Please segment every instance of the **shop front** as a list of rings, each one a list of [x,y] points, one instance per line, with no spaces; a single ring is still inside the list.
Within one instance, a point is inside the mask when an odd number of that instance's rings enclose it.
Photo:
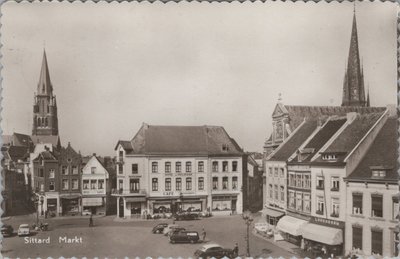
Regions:
[[[48,198],[47,201],[47,216],[52,217],[58,216],[57,215],[57,198]]]
[[[67,195],[63,196],[60,196],[61,206],[61,212],[63,216],[73,216],[80,215],[81,213],[81,205],[80,203],[81,199],[80,195]]]
[[[212,208],[212,213],[218,215],[227,215],[236,214],[237,212],[237,195],[213,195],[212,198],[212,203],[211,210]]]
[[[264,208],[262,211],[263,218],[265,218],[267,222],[270,226],[276,226],[279,220],[285,215],[284,212],[276,210],[269,208]]]
[[[316,256],[341,256],[343,253],[343,231],[344,223],[327,219],[317,219],[318,220],[313,219],[310,221],[314,223],[308,223],[301,227],[301,232],[304,239],[304,250],[310,251]],[[314,222],[320,222],[322,220],[325,225],[317,224]],[[330,223],[334,225],[328,226],[326,225]]]
[[[151,198],[149,201],[149,206],[150,212],[154,215],[160,216],[164,217],[164,216],[168,217],[174,214],[182,212],[203,212],[206,207],[206,197],[202,197],[196,196],[188,197],[180,196],[178,197],[165,197]]]
[[[105,215],[106,211],[106,206],[105,197],[83,197],[82,199],[82,203],[83,211],[87,210],[91,212],[93,216],[94,215]]]
[[[281,233],[283,237],[286,241],[290,242],[300,247],[302,238],[302,233],[301,229],[303,225],[307,224],[308,222],[304,220],[290,216],[284,216],[279,220],[277,224],[277,228]]]

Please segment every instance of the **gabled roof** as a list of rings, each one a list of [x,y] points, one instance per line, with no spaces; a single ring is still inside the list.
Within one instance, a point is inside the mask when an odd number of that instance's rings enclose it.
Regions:
[[[127,151],[132,151],[133,149],[132,145],[130,141],[127,141],[119,140],[116,145],[115,147],[115,151],[120,144],[124,150]]]
[[[307,140],[316,129],[318,125],[318,120],[307,120],[299,126],[297,130],[292,133],[285,142],[280,145],[271,155],[268,159],[268,161],[284,161],[288,160],[291,155],[295,153],[298,148]]]
[[[344,116],[350,112],[356,112],[362,114],[366,113],[381,112],[385,111],[387,107],[368,107],[346,106],[304,106],[288,105],[284,105],[285,108],[289,117],[289,124],[291,129],[293,130],[299,126],[305,118],[324,118],[335,115],[340,116]]]
[[[398,161],[397,163],[398,155],[398,123],[396,117],[389,117],[387,120],[364,156],[356,168],[347,178],[348,180],[375,181],[392,181],[396,182],[400,179],[397,172],[398,168]],[[373,178],[371,168],[375,167],[388,169],[384,178],[380,179]]]
[[[117,142],[123,146],[128,146],[127,153],[138,154],[145,154],[152,155],[159,154],[182,155],[241,155],[243,152],[236,142],[226,132],[223,127],[217,126],[157,126],[144,124],[132,140],[130,141],[131,145],[124,141]]]
[[[24,160],[27,156],[28,153],[29,155],[29,147],[23,146],[10,146],[7,151],[8,154],[10,159],[13,161]]]
[[[40,153],[33,161],[48,160],[57,161],[57,158],[56,157],[52,152],[48,151],[44,151]]]
[[[75,163],[80,163],[82,162],[82,158],[80,154],[75,151],[70,144],[69,142],[67,148],[63,147],[60,150],[59,158],[61,163],[65,163],[69,162],[70,159],[72,163],[77,164]]]

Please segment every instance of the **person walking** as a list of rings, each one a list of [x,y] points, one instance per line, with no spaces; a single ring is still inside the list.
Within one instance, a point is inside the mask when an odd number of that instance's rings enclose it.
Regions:
[[[206,232],[203,226],[202,231],[202,240],[204,243],[206,236]]]
[[[236,243],[233,249],[233,255],[234,257],[238,257],[239,250],[238,245],[238,243]]]
[[[89,223],[89,227],[93,227],[93,219],[91,214],[90,216]]]

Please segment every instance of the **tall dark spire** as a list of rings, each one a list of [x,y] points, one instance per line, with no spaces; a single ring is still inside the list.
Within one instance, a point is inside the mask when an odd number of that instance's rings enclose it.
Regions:
[[[52,96],[53,90],[51,82],[50,77],[47,60],[46,53],[46,52],[44,49],[42,63],[39,81],[37,89],[37,94],[40,95],[45,95]]]
[[[354,8],[352,29],[350,43],[349,54],[347,64],[347,68],[345,72],[345,75],[343,87],[343,93],[342,106],[366,106],[365,92],[364,87],[364,78],[362,66],[360,59],[356,18],[356,13]]]

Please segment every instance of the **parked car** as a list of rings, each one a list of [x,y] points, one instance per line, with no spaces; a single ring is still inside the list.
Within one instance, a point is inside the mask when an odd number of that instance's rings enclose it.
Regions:
[[[167,234],[169,238],[172,234],[178,233],[182,231],[185,231],[186,229],[182,227],[175,227],[177,228],[172,228],[172,230]]]
[[[163,233],[164,229],[169,225],[166,223],[161,223],[153,227],[152,232],[154,234],[158,234]]]
[[[179,225],[175,224],[170,224],[166,226],[163,231],[163,234],[167,236],[172,230],[177,228],[181,228]]]
[[[92,215],[92,212],[90,210],[86,209],[82,211],[82,216],[88,216]]]
[[[205,259],[214,257],[215,258],[219,259],[224,257],[233,258],[235,257],[233,250],[234,249],[230,249],[224,248],[217,244],[206,244],[201,247],[195,251],[194,256],[196,259],[201,258]]]
[[[1,234],[5,237],[11,236],[13,235],[13,231],[14,231],[11,225],[3,225],[1,228]]]
[[[187,213],[180,213],[176,214],[173,216],[175,221],[184,220],[193,220],[198,219],[198,214],[196,213],[191,213],[185,212]]]
[[[200,240],[198,232],[194,231],[187,231],[183,230],[181,231],[173,231],[169,238],[169,239],[171,243],[184,242],[196,243]]]
[[[30,234],[30,229],[28,224],[21,224],[18,229],[18,236],[29,236]]]

